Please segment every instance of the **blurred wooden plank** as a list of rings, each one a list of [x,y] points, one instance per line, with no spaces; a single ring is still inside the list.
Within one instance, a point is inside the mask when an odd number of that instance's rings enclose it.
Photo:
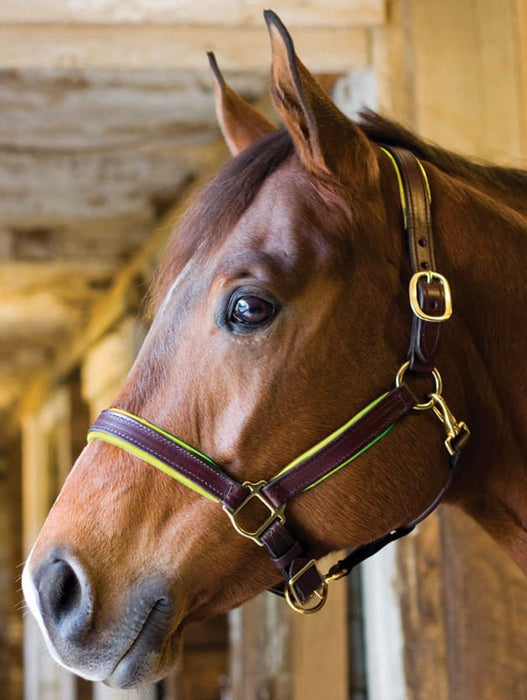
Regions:
[[[498,162],[510,163],[521,156],[520,124],[522,108],[518,86],[517,22],[516,6],[514,2],[497,3],[493,0],[444,0],[440,3],[429,0],[411,0],[413,67],[415,83],[415,127],[423,135],[456,150],[485,157]]]
[[[520,107],[521,121],[520,125],[521,131],[521,149],[523,158],[527,158],[527,0],[517,0],[516,5],[517,46],[518,58],[517,62],[518,70],[518,87],[520,94]]]
[[[187,26],[89,25],[29,24],[11,25],[0,25],[0,67],[7,68],[48,67],[73,68],[130,68],[173,67],[207,70],[206,51],[214,51],[220,60],[223,70],[269,70],[270,62],[269,38],[264,27],[239,29],[215,26]],[[363,67],[368,63],[369,53],[367,30],[340,27],[329,29],[297,29],[294,33],[295,45],[299,54],[304,56],[311,70],[318,72],[340,72],[355,67]]]
[[[331,700],[348,700],[348,625],[347,602],[347,580],[336,582],[330,586],[327,602],[322,610],[313,615],[304,616],[294,615],[292,629],[293,681],[294,687],[293,700],[303,700],[307,698],[331,698]],[[330,567],[324,559],[319,566],[321,572],[325,572]],[[331,564],[336,559],[333,555]]]
[[[489,700],[527,697],[527,661],[523,651],[527,644],[527,579],[515,564],[476,523],[457,509],[444,507],[420,526],[416,533],[398,543],[399,569],[397,583],[400,592],[405,644],[404,651],[406,698],[433,698],[437,700]]]
[[[269,4],[258,0],[224,0],[220,3],[215,0],[199,0],[192,2],[185,0],[136,0],[132,3],[128,0],[92,0],[82,4],[75,0],[5,0],[0,8],[0,21],[12,23],[29,23],[136,24],[190,24],[197,25],[262,26],[262,12]],[[385,9],[383,0],[328,0],[324,2],[317,0],[283,0],[277,10],[285,23],[291,26],[343,27],[376,25],[384,20]]]
[[[441,527],[439,517],[435,514],[422,523],[416,532],[401,540],[397,546],[397,555],[399,570],[397,579],[400,596],[401,615],[404,629],[404,664],[406,692],[410,698],[434,698],[434,700],[452,700],[448,683],[447,652],[450,641],[446,631],[445,610],[441,575],[443,571],[449,572],[449,563],[442,557],[441,544]]]
[[[474,521],[457,509],[445,507],[440,514],[442,535],[442,561],[439,587],[443,593],[447,644],[446,649],[450,700],[487,700],[508,699],[521,700],[527,697],[527,659],[525,653],[527,646],[527,579],[517,566]],[[418,693],[416,697],[429,697]]]
[[[230,635],[230,658],[231,694],[232,700],[247,700],[255,698],[272,698],[272,700],[293,700],[293,691],[291,635],[292,618],[293,614],[281,598],[264,593],[229,613]]]

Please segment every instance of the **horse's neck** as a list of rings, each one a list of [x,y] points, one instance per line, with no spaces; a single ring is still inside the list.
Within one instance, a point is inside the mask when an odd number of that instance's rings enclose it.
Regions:
[[[461,464],[462,473],[452,496],[484,526],[527,572],[527,361],[527,286],[525,274],[527,267],[527,217],[510,206],[515,197],[507,198],[507,203],[450,180],[437,194],[438,224],[436,242],[444,267],[441,271],[450,279],[454,297],[454,312],[458,319],[448,336],[448,351],[461,383],[473,437]],[[458,347],[458,333],[464,337],[462,349]]]
[[[511,417],[516,413],[517,438],[523,442],[527,454],[527,334],[527,286],[525,272],[527,268],[527,219],[509,206],[469,188],[460,192],[457,183],[451,182],[452,191],[447,194],[449,202],[444,205],[448,213],[439,219],[440,225],[436,245],[440,254],[443,248],[447,257],[445,272],[453,287],[455,312],[468,331],[472,347],[469,353],[476,366],[467,372],[471,382],[483,380],[482,371],[492,385],[503,412]],[[437,206],[438,213],[443,209],[440,201]]]

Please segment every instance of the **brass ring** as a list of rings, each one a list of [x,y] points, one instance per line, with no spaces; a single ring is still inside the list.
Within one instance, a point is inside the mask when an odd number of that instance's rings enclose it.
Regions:
[[[441,395],[443,386],[441,376],[439,372],[436,368],[433,368],[432,373],[435,384],[435,390],[431,393]],[[396,387],[399,387],[402,383],[406,372],[410,366],[410,362],[406,361],[400,368],[397,373],[395,381]],[[418,411],[430,410],[435,405],[436,401],[433,397],[428,401],[423,403],[419,403],[415,406],[413,408]]]
[[[326,581],[323,581],[320,588],[313,592],[309,599],[304,602],[301,602],[295,592],[291,590],[290,582],[288,582],[285,588],[285,599],[289,606],[296,612],[303,615],[308,615],[316,612],[324,606],[327,599],[328,585]]]

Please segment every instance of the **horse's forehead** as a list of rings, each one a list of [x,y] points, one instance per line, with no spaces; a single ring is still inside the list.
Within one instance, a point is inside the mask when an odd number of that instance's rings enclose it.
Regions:
[[[248,209],[246,215],[256,211],[259,216],[266,216],[271,220],[293,221],[301,216],[312,200],[310,196],[313,192],[311,184],[307,175],[294,161],[289,161],[283,165],[263,182],[259,192],[254,201]]]
[[[302,249],[310,246],[313,241],[313,235],[317,227],[317,213],[313,204],[313,189],[305,173],[293,164],[287,163],[276,171],[264,181],[258,193],[252,202],[242,214],[224,241],[223,249],[220,254],[231,254],[235,249],[238,253],[243,250],[247,253],[264,253],[274,255],[291,255],[291,261],[299,255]]]
[[[293,274],[306,258],[311,258],[312,249],[316,242],[316,232],[323,227],[315,225],[319,216],[313,203],[314,190],[307,175],[297,163],[288,161],[263,181],[257,194],[247,208],[242,212],[233,226],[218,235],[211,231],[204,231],[173,278],[167,281],[159,311],[180,294],[188,294],[191,289],[197,297],[198,288],[205,289],[212,281],[215,275],[234,268],[241,270],[247,262],[247,269],[264,267]]]

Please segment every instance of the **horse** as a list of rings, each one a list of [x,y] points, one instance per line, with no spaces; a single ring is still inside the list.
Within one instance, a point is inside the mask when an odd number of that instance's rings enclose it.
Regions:
[[[220,126],[233,156],[198,194],[168,244],[149,295],[154,314],[150,331],[111,409],[99,419],[50,512],[23,570],[23,592],[54,657],[65,667],[86,678],[124,689],[162,678],[175,663],[185,625],[231,609],[285,579],[283,590],[293,608],[306,613],[321,606],[331,582],[348,571],[349,562],[322,576],[315,563],[322,555],[347,548],[362,558],[408,530],[442,500],[469,513],[527,573],[527,379],[526,358],[527,172],[474,162],[433,145],[384,117],[367,112],[356,124],[340,112],[296,54],[290,34],[274,13],[265,11],[272,52],[271,97],[284,126],[277,128],[231,89],[211,56]]]

